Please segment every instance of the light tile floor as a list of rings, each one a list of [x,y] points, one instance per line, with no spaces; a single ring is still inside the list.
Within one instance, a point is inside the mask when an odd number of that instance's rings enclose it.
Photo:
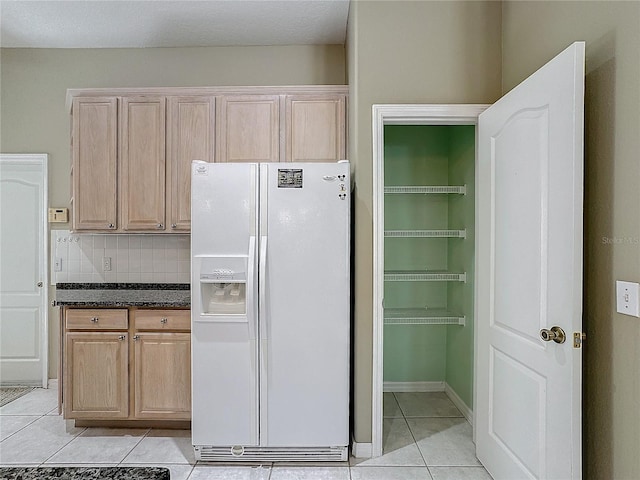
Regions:
[[[161,466],[171,469],[171,480],[441,480],[491,480],[490,476],[475,457],[470,425],[444,393],[384,393],[384,430],[385,442],[383,456],[372,459],[352,459],[348,462],[319,466],[299,466],[266,464],[261,466],[241,466],[217,465],[195,462],[189,430],[77,428],[57,414],[57,389],[46,389],[38,389],[0,408],[0,466]]]

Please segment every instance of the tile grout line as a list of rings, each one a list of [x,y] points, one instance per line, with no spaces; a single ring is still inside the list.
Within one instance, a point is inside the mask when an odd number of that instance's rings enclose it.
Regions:
[[[117,466],[120,466],[133,451],[143,440],[150,433],[152,429],[151,428],[147,428],[146,432],[142,435],[141,435],[140,439],[121,460],[117,464]]]
[[[43,416],[31,415],[1,415],[0,418],[4,416],[4,417],[13,416],[24,416],[35,417],[35,419],[28,423],[23,426],[0,441],[0,444],[14,435],[31,425],[35,422],[39,420]]]
[[[46,462],[58,453],[64,448],[77,438],[83,433],[87,430],[87,427],[84,427],[66,443],[57,450],[51,455],[44,460],[39,466],[42,466],[47,467]],[[76,428],[75,425],[75,420],[74,422],[74,427],[72,428]],[[63,422],[66,422],[66,420],[62,419]],[[47,415],[43,415],[43,417],[45,416]]]

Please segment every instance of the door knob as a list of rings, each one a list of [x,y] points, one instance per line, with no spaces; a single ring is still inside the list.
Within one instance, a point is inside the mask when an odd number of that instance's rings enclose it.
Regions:
[[[564,343],[566,339],[566,335],[563,329],[557,326],[555,326],[550,329],[540,329],[540,336],[544,342],[548,342],[552,340],[557,343],[560,344]]]
[[[41,281],[37,283],[38,288],[39,287],[42,287],[43,286],[43,282]]]

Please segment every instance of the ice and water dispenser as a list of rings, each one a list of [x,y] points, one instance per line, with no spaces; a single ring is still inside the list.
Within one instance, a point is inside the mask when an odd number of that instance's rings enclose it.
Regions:
[[[199,257],[198,282],[199,303],[201,320],[215,321],[221,316],[225,317],[224,321],[246,321],[247,309],[247,257]]]

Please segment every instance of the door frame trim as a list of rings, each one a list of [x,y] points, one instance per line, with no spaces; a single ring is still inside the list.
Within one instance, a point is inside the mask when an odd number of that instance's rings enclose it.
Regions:
[[[49,259],[48,251],[49,245],[49,229],[47,212],[48,204],[48,154],[42,153],[37,154],[0,154],[0,163],[7,165],[12,164],[28,164],[41,166],[41,170],[43,178],[43,183],[42,200],[40,212],[41,216],[40,227],[42,237],[40,269],[42,276],[40,280],[43,284],[42,289],[42,300],[41,304],[42,314],[40,329],[41,340],[40,344],[42,359],[42,388],[48,388],[48,370],[49,358],[48,351],[49,345],[48,330],[49,310],[48,300],[49,294],[49,273],[48,269]]]
[[[491,105],[480,104],[373,104],[372,109],[373,163],[373,295],[372,373],[372,417],[371,430],[372,444],[371,453],[374,458],[382,455],[383,443],[383,339],[384,247],[384,125],[474,125],[478,126],[478,115]],[[474,351],[474,379],[477,364]],[[474,346],[477,340],[475,328],[474,330]],[[476,134],[476,157],[477,155],[477,132]],[[478,287],[475,280],[474,290]],[[477,209],[475,215],[477,220]]]

